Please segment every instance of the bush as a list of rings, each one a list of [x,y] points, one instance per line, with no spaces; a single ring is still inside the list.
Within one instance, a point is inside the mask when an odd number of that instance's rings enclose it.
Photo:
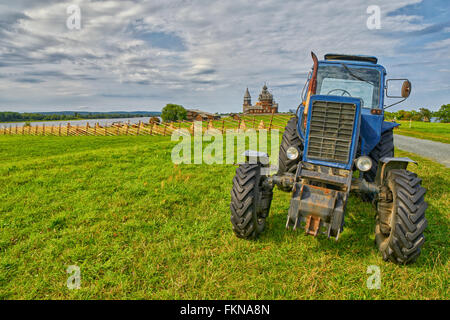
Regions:
[[[185,120],[187,117],[187,112],[185,108],[183,106],[174,104],[167,104],[162,110],[161,118],[166,122],[169,121]]]

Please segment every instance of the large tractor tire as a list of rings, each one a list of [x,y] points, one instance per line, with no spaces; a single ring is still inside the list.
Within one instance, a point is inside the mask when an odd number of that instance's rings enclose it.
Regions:
[[[421,181],[416,174],[403,169],[394,169],[389,172],[381,190],[384,195],[378,202],[377,207],[376,226],[375,231],[376,243],[383,256],[384,260],[393,262],[399,264],[406,264],[414,262],[419,256],[425,240],[423,233],[427,225],[427,221],[425,217],[425,211],[428,205],[424,200],[426,189],[420,186]]]
[[[255,239],[265,228],[266,219],[269,215],[270,207],[273,195],[272,188],[264,187],[262,182],[268,177],[261,174],[261,166],[253,164],[243,164],[238,167],[233,181],[233,185],[231,193],[231,221],[233,229],[237,237],[245,239]]]
[[[375,181],[375,179],[378,167],[378,163],[381,158],[386,157],[394,157],[394,147],[393,134],[393,130],[389,130],[382,133],[382,134],[379,142],[373,150],[369,153],[369,157],[372,159],[373,165],[371,169],[363,174],[363,177],[366,181],[373,182]]]
[[[288,122],[285,128],[283,135],[279,153],[279,166],[278,175],[282,175],[286,173],[291,173],[295,174],[298,164],[302,157],[304,147],[303,143],[298,134],[297,129],[297,124],[298,118],[294,115]],[[294,147],[298,149],[299,153],[299,159],[291,160],[287,158],[286,152],[289,147]]]

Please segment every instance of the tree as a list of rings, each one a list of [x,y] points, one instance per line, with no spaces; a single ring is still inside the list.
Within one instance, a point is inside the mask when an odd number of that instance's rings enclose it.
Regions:
[[[446,104],[448,105],[442,105],[440,109],[436,113],[437,118],[442,122],[447,123],[449,123],[450,121],[450,104]]]
[[[397,117],[398,120],[407,120],[409,119],[406,119],[407,113],[408,112],[404,110],[400,110],[396,113],[398,114]]]
[[[411,116],[408,118],[414,121],[422,121],[422,115],[418,112],[414,110],[410,111]]]
[[[429,109],[425,108],[421,108],[420,107],[419,112],[422,118],[421,120],[425,122],[430,122],[432,115],[432,113]]]
[[[161,118],[165,121],[170,121],[185,120],[187,117],[187,112],[185,108],[183,106],[174,104],[167,104],[162,110]]]

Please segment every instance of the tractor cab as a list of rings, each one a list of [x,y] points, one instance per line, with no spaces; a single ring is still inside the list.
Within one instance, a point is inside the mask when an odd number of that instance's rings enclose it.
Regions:
[[[375,109],[382,110],[384,94],[384,79],[386,72],[382,66],[372,62],[377,60],[373,57],[369,57],[365,60],[361,61],[362,57],[356,56],[359,59],[355,61],[345,59],[351,59],[352,57],[339,56],[344,58],[342,60],[330,59],[330,55],[325,55],[325,61],[319,62],[317,81],[317,90],[315,94],[353,97],[361,99],[361,107],[372,110]]]
[[[411,83],[406,79],[394,79],[386,80],[386,70],[382,65],[378,64],[378,59],[372,56],[356,55],[330,54],[326,54],[323,61],[318,61],[316,68],[317,70],[313,80],[316,86],[314,95],[335,99],[335,97],[342,97],[341,101],[347,98],[354,98],[360,100],[358,104],[360,108],[361,119],[360,130],[361,137],[358,147],[361,155],[368,155],[380,140],[382,133],[395,128],[398,124],[384,121],[385,96],[393,98],[403,98],[403,100],[396,103],[394,105],[403,101],[408,97],[411,91]],[[303,89],[302,96],[302,103],[299,108],[298,117],[304,120],[298,122],[298,130],[303,140],[305,137],[307,109],[309,108],[310,102],[307,96],[307,91]],[[394,82],[398,85],[398,81],[403,81],[401,96],[396,96],[388,93],[388,84]],[[313,72],[311,72],[305,85],[304,89],[308,87],[313,76]],[[390,86],[394,88],[396,84]]]

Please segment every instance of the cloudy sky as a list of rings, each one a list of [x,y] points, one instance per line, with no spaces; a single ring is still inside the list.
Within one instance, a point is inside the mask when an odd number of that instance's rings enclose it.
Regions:
[[[53,1],[49,0],[0,0],[0,111],[49,111],[72,110],[76,111],[159,110],[168,102],[215,112],[240,111],[245,90],[248,85],[254,101],[266,81],[283,112],[298,106],[300,93],[311,65],[310,50],[322,57],[329,52],[376,55],[388,71],[388,77],[407,77],[413,82],[413,92],[410,100],[392,109],[427,107],[434,110],[450,102],[450,4],[448,0],[351,0],[329,1],[307,0],[261,0],[257,1],[229,0],[224,1],[202,0],[101,1],[87,0]],[[81,11],[81,28],[72,30],[67,27],[67,8],[72,5],[78,5]],[[378,5],[381,10],[381,29],[368,29],[366,23],[369,16],[366,9],[371,5]]]

